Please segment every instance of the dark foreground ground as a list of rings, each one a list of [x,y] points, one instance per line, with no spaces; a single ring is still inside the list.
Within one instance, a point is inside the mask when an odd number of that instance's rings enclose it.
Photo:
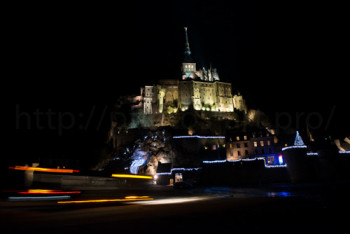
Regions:
[[[5,199],[1,201],[0,215],[1,233],[163,233],[294,233],[349,233],[350,228],[349,215],[349,190],[348,183],[339,185],[316,185],[312,184],[296,185],[283,185],[254,188],[200,188],[188,190],[175,190],[170,187],[157,187],[142,191],[122,191],[118,192],[104,191],[95,191],[85,192],[79,199],[96,199],[121,197],[125,195],[147,195],[153,197],[154,201],[138,202],[118,202],[95,204],[79,204],[59,205],[56,201],[44,202],[10,202]]]

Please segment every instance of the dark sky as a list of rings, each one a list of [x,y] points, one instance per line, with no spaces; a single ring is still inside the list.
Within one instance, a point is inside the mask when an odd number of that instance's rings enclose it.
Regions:
[[[57,114],[71,111],[85,124],[87,117],[94,107],[97,114],[92,121],[96,125],[105,106],[111,106],[119,95],[138,93],[141,85],[153,84],[160,79],[180,79],[180,70],[184,49],[184,26],[189,27],[189,38],[193,57],[201,67],[212,65],[217,68],[222,80],[233,83],[233,89],[241,91],[246,98],[249,107],[260,109],[274,116],[276,112],[319,112],[326,118],[334,109],[334,116],[330,123],[332,131],[344,131],[346,122],[349,118],[349,113],[344,110],[348,90],[345,80],[350,76],[344,68],[348,55],[346,16],[345,7],[334,3],[330,5],[316,1],[246,1],[187,1],[131,2],[126,5],[121,4],[113,6],[79,5],[18,5],[11,9],[6,20],[9,54],[8,58],[10,71],[8,78],[10,85],[13,89],[13,113],[17,104],[21,110],[31,114],[38,109],[45,112],[51,109]],[[104,138],[108,127],[106,119],[97,131],[95,127],[89,127],[87,131],[68,130],[61,136],[57,136],[57,131],[51,130],[45,125],[44,130],[19,128],[15,131],[15,140],[22,143],[24,139],[35,139],[23,147],[17,143],[21,153],[28,149],[39,154],[55,154],[64,146],[78,144],[74,152],[78,153],[81,145],[93,143]],[[42,140],[47,146],[44,150],[38,149]]]

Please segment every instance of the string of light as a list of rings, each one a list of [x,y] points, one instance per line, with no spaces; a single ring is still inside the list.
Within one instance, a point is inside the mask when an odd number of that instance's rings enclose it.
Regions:
[[[292,145],[294,146],[290,146],[282,148],[282,152],[283,151],[290,149],[298,149],[307,148],[307,146],[305,145]]]
[[[189,135],[185,136],[174,136],[173,139],[184,139],[191,138],[206,139],[225,139],[225,136],[206,136],[192,135]]]
[[[267,168],[274,168],[283,167],[287,167],[287,164],[279,165],[267,165],[266,162],[265,158],[261,157],[257,157],[259,158],[248,159],[244,159],[230,160],[221,160],[207,161],[203,161],[203,164],[214,164],[218,163],[217,164],[229,162],[229,163],[232,162],[236,162],[249,161],[264,160],[264,166]]]
[[[171,175],[173,171],[197,171],[201,169],[202,168],[173,168],[169,171],[171,172],[164,172],[156,173],[156,175]]]

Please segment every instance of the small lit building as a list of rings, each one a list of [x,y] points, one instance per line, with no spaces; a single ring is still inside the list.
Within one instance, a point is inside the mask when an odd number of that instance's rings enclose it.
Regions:
[[[233,134],[227,137],[226,149],[227,155],[227,160],[236,160],[245,158],[249,158],[252,154],[253,150],[250,140],[251,136],[250,136],[246,133],[236,133],[238,134]]]
[[[280,151],[276,144],[278,141],[277,136],[273,135],[268,131],[260,131],[259,133],[255,132],[233,132],[226,137],[226,159],[230,161],[233,160],[246,159],[250,158],[263,157],[265,158],[267,164],[272,165],[279,164],[283,164],[283,155],[281,159],[279,152]]]

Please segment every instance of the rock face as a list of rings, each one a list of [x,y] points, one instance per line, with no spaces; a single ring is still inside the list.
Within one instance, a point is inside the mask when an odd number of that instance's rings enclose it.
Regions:
[[[130,169],[130,173],[137,174],[155,175],[157,171],[158,163],[173,163],[175,158],[175,154],[170,143],[171,139],[171,136],[167,134],[165,130],[159,130],[155,131],[151,131],[141,139],[137,139],[134,144],[134,148],[130,158],[131,160]]]
[[[148,159],[148,155],[149,155],[147,152],[143,151],[139,148],[136,148],[131,157],[132,161],[131,165],[130,166],[130,173],[134,174],[138,174],[138,171],[140,167],[145,165]]]

